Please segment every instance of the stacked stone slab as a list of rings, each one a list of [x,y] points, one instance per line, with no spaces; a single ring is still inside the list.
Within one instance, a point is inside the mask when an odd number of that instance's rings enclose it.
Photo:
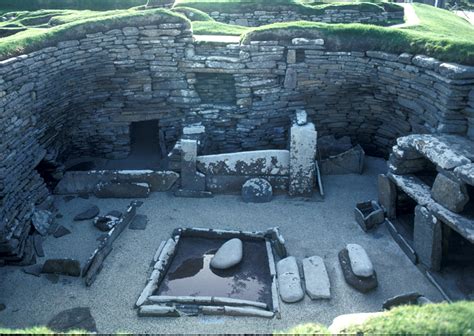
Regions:
[[[271,149],[286,149],[289,140],[290,118],[296,110],[305,109],[310,120],[317,125],[319,135],[349,136],[354,144],[360,144],[368,154],[386,154],[396,138],[411,133],[456,133],[464,136],[472,133],[473,68],[439,61],[425,56],[404,54],[398,55],[375,51],[334,51],[324,40],[307,36],[296,36],[292,39],[273,40],[257,39],[240,44],[194,42],[188,21],[164,12],[119,20],[109,27],[86,29],[72,40],[62,41],[52,46],[0,62],[0,127],[3,140],[0,145],[0,260],[21,259],[31,227],[31,219],[35,206],[40,207],[50,193],[36,168],[40,162],[60,162],[63,158],[87,156],[114,158],[126,158],[130,150],[130,122],[157,119],[168,151],[182,135],[182,126],[201,122],[206,128],[206,154]],[[232,75],[235,85],[235,99],[215,104],[203,104],[195,83],[206,78],[195,74]],[[209,91],[212,85],[198,85]]]
[[[439,270],[441,265],[442,245],[442,226],[445,225],[457,232],[469,242],[474,244],[474,219],[466,209],[473,202],[472,195],[467,189],[474,187],[474,142],[464,137],[452,135],[412,135],[399,138],[390,155],[388,175],[379,176],[379,201],[384,208],[389,218],[396,218],[396,203],[398,190],[403,191],[418,204],[415,209],[413,246],[409,247],[414,250],[415,258],[430,269]],[[432,185],[428,184],[416,175],[428,172],[436,175]]]
[[[320,14],[305,14],[297,11],[292,7],[281,5],[274,5],[271,10],[246,10],[245,6],[239,6],[239,12],[225,12],[225,8],[219,11],[208,12],[210,16],[217,21],[232,24],[255,27],[280,22],[298,21],[302,20],[307,21],[331,23],[363,23],[383,25],[389,21],[394,22],[403,22],[404,12],[403,7],[400,7],[399,11],[386,12],[381,8],[376,8],[372,11],[362,10],[355,8],[350,9],[338,8],[332,8],[323,10]]]

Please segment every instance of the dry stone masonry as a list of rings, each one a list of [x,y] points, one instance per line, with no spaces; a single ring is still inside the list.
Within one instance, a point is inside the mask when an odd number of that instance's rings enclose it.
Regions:
[[[0,144],[0,263],[19,263],[31,256],[32,243],[31,238],[33,213],[51,208],[49,180],[61,178],[64,172],[63,164],[68,158],[90,156],[114,159],[127,157],[131,151],[130,129],[133,122],[158,121],[163,147],[171,150],[182,136],[183,126],[201,124],[205,129],[206,142],[201,141],[196,161],[202,155],[259,150],[288,150],[292,118],[297,110],[306,110],[308,122],[314,124],[319,136],[332,135],[339,137],[348,136],[368,154],[387,154],[397,137],[413,133],[453,133],[474,139],[474,68],[442,62],[422,55],[392,54],[379,51],[332,51],[327,41],[296,36],[291,39],[251,41],[240,44],[194,42],[189,22],[164,10],[148,16],[124,19],[111,26],[84,32],[73,39],[24,55],[0,61],[0,125],[2,137]],[[470,162],[461,160],[453,172],[465,183],[472,180]],[[219,99],[213,100],[220,85],[226,89]],[[439,217],[449,217],[452,213],[438,208]]]

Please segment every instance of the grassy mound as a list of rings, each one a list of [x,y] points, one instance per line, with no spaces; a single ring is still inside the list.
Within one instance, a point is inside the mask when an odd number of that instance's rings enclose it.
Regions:
[[[102,10],[121,9],[125,9],[146,4],[146,0],[1,0],[0,6],[1,8],[0,12],[15,11],[31,11],[41,9],[79,9]]]
[[[458,302],[451,304],[445,303],[420,306],[403,306],[392,309],[382,316],[373,318],[369,320],[361,326],[354,326],[344,331],[345,333],[384,334],[415,335],[419,334],[428,335],[472,335],[474,332],[474,302]]]
[[[380,5],[372,3],[348,3],[326,4],[308,5],[295,0],[274,0],[270,2],[265,0],[180,0],[176,0],[175,7],[180,7],[182,6],[194,8],[209,13],[216,11],[220,12],[221,11],[228,13],[237,13],[270,10],[275,10],[275,7],[282,6],[288,7],[300,14],[312,15],[321,15],[327,10],[334,10],[339,9],[344,10],[353,9],[361,11],[379,13],[384,11],[384,7]],[[395,9],[395,6],[401,10],[398,5],[393,4],[390,8]]]
[[[325,39],[327,49],[337,51],[357,51],[378,50],[396,53],[408,52],[415,54],[425,54],[446,61],[456,62],[468,65],[474,65],[474,27],[452,13],[445,10],[437,9],[427,5],[415,4],[415,9],[420,17],[421,25],[403,29],[360,24],[328,24],[302,21],[298,22],[280,23],[258,27],[247,32],[242,38],[244,43],[254,40],[290,40],[295,37],[320,38]]]
[[[144,11],[140,11],[133,9],[122,10],[102,12],[86,11],[75,12],[71,11],[64,12],[60,15],[51,17],[49,20],[57,25],[55,26],[48,25],[48,28],[30,27],[25,30],[9,36],[0,39],[0,59],[4,59],[10,57],[30,52],[54,45],[61,41],[83,38],[87,34],[104,31],[136,25],[149,25],[154,24],[158,21],[161,23],[167,23],[186,22],[190,28],[191,23],[183,16],[168,10],[158,9],[153,9]]]
[[[213,20],[211,21],[197,21],[192,23],[193,33],[197,35],[226,35],[239,36],[251,30],[251,28],[247,27],[222,23]]]

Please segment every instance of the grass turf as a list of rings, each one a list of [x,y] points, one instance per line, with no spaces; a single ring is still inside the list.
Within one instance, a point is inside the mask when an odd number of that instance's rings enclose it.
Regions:
[[[474,65],[474,28],[465,21],[449,11],[434,8],[430,6],[421,4],[413,4],[422,23],[418,26],[405,28],[394,28],[360,24],[328,24],[302,21],[298,22],[280,23],[258,27],[249,31],[243,35],[242,39],[245,43],[254,40],[267,40],[290,39],[296,36],[312,38],[324,38],[326,43],[326,49],[338,51],[357,51],[378,50],[396,53],[408,52],[415,54],[425,54],[446,61],[462,63],[468,65]]]

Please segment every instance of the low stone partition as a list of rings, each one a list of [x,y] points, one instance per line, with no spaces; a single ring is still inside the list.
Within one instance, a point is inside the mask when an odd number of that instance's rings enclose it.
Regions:
[[[178,173],[171,171],[136,170],[93,170],[91,171],[67,171],[61,180],[55,188],[54,193],[62,195],[67,194],[87,194],[94,193],[100,184],[113,183],[147,183],[150,187],[150,191],[155,192],[166,191],[170,190],[179,177]]]
[[[381,25],[386,25],[389,23],[399,23],[403,22],[404,16],[404,9],[400,5],[398,11],[393,8],[388,12],[381,6],[369,4],[348,6],[329,6],[319,9],[306,8],[306,10],[297,9],[293,6],[275,5],[257,9],[249,8],[242,4],[238,7],[239,11],[224,5],[215,10],[207,10],[208,14],[216,21],[225,23],[251,27],[256,27],[280,22],[301,21],[306,21],[330,23],[361,23]]]

